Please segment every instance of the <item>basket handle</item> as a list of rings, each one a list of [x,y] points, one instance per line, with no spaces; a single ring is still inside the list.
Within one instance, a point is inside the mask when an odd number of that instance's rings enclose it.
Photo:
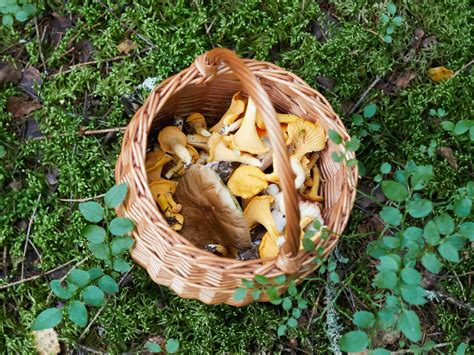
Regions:
[[[280,181],[280,186],[283,192],[286,214],[287,225],[286,228],[286,241],[281,248],[275,264],[284,272],[288,274],[294,273],[300,268],[300,263],[297,257],[300,246],[300,215],[298,203],[298,197],[294,182],[295,176],[291,167],[287,149],[276,113],[269,96],[260,84],[256,77],[245,64],[233,51],[223,48],[215,48],[198,57],[195,62],[195,66],[203,76],[210,76],[215,74],[217,69],[216,63],[223,62],[229,67],[240,81],[242,85],[254,102],[266,126],[267,134],[273,149],[273,157],[276,161],[277,171]]]

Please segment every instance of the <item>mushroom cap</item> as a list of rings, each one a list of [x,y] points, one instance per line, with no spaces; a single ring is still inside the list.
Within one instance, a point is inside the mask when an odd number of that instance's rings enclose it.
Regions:
[[[187,123],[194,127],[195,126],[200,125],[205,127],[206,125],[205,117],[200,113],[193,113],[187,117],[186,122]]]
[[[300,120],[302,120],[302,118],[298,116],[290,114],[287,114],[277,113],[277,119],[279,120],[280,124],[286,124]],[[257,114],[256,123],[257,127],[260,129],[266,129],[262,118],[260,114]]]
[[[244,100],[240,97],[240,91],[233,95],[231,103],[228,109],[221,118],[218,123],[217,123],[208,131],[213,132],[220,132],[223,127],[232,123],[244,112],[245,108],[245,104]]]
[[[149,184],[149,187],[152,194],[155,199],[160,195],[173,194],[175,193],[177,185],[177,182],[169,180],[163,179],[162,179],[158,181],[154,181]]]
[[[160,131],[158,136],[158,140],[160,145],[161,150],[167,153],[173,152],[173,146],[177,144],[185,147],[187,143],[186,136],[178,127],[174,126],[167,126]]]
[[[272,258],[277,256],[279,252],[278,239],[273,236],[271,236],[268,232],[264,234],[264,235],[259,246],[259,252],[260,258]]]
[[[213,132],[208,142],[209,148],[209,157],[208,162],[217,161],[223,161],[238,162],[246,164],[260,167],[262,164],[260,160],[248,154],[237,152],[229,148],[228,138],[230,141],[231,137],[223,136],[215,132]]]
[[[247,199],[252,197],[260,193],[263,189],[267,188],[268,184],[265,173],[263,173],[258,167],[246,165],[242,165],[234,171],[229,180],[227,185],[233,194],[242,198]]]
[[[234,247],[240,249],[250,248],[251,244],[250,232],[239,204],[217,174],[211,168],[201,165],[192,165],[180,180],[175,195],[176,201],[182,205],[182,212],[185,222],[180,233],[198,247],[203,247],[209,244],[219,244],[228,247]]]
[[[270,207],[274,200],[273,196],[267,195],[253,197],[247,205],[244,211],[244,215],[250,230],[258,224],[263,225],[272,236],[276,238],[278,237],[279,233],[272,215]]]
[[[162,151],[153,151],[146,154],[145,167],[147,174],[149,182],[156,181],[162,179],[161,174],[164,166],[169,162],[173,160],[171,156],[167,154]]]
[[[327,139],[324,129],[319,122],[314,123],[302,119],[288,124],[288,136],[287,145],[291,145],[294,150],[294,154],[299,161],[306,153],[323,150],[325,147]]]

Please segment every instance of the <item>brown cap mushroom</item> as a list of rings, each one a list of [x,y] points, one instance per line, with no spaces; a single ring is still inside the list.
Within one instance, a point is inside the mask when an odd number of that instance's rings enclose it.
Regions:
[[[240,205],[216,173],[211,168],[201,165],[191,165],[180,180],[174,198],[183,206],[182,211],[185,221],[181,234],[198,247],[203,247],[209,244],[218,244],[228,247],[234,247],[240,249],[250,248],[251,244],[250,233]]]
[[[186,136],[180,129],[174,126],[168,126],[161,130],[158,136],[158,140],[160,145],[161,150],[167,153],[171,153],[177,156],[185,165],[189,165],[192,161],[192,157],[186,148],[187,143]]]
[[[186,120],[186,122],[196,133],[206,137],[208,137],[212,134],[207,130],[207,124],[205,119],[203,115],[199,113],[192,113]]]

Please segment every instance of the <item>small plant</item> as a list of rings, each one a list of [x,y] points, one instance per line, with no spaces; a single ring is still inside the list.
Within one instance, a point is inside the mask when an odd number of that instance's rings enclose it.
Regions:
[[[460,120],[455,123],[449,120],[445,120],[441,122],[441,127],[455,136],[461,136],[468,132],[470,141],[474,141],[474,120]],[[435,116],[442,118],[444,115],[440,117],[437,112]],[[432,112],[430,109],[430,116]]]
[[[23,22],[35,14],[36,10],[35,6],[26,0],[0,0],[0,11],[3,15],[2,18],[2,24],[5,26],[12,26],[15,18],[18,22]]]
[[[86,270],[77,268],[70,271],[64,283],[60,280],[51,280],[50,285],[52,293],[57,297],[65,302],[64,306],[45,309],[37,316],[32,326],[32,330],[40,330],[54,327],[60,323],[66,313],[70,321],[81,327],[85,327],[88,322],[88,310],[86,306],[100,307],[104,304],[106,295],[111,295],[119,291],[119,285],[116,280],[119,274],[130,270],[131,266],[123,257],[135,241],[127,235],[135,228],[133,223],[129,218],[117,217],[108,222],[111,213],[110,209],[118,207],[126,197],[127,191],[127,185],[123,183],[113,187],[105,194],[104,201],[108,209],[104,209],[98,202],[92,201],[80,203],[79,210],[86,220],[93,223],[84,227],[82,234],[88,241],[88,247],[94,257],[99,261],[103,263],[103,267],[97,266]]]
[[[401,26],[403,22],[403,17],[399,16],[395,16],[397,9],[396,5],[391,2],[389,2],[385,8],[385,12],[381,15],[380,20],[382,26],[381,31],[383,38],[384,42],[390,44],[393,40],[392,35],[395,31],[395,28]]]
[[[381,128],[380,124],[373,122],[368,122],[368,120],[372,118],[377,112],[377,106],[372,103],[364,107],[362,114],[357,113],[352,115],[352,122],[353,126],[357,127],[358,131],[356,132],[356,136],[360,138],[364,138],[370,133],[378,132]]]
[[[178,351],[179,347],[179,342],[177,339],[171,338],[166,341],[165,348],[167,353],[175,353]],[[162,351],[161,345],[155,342],[149,341],[145,344],[145,348],[151,352],[156,353],[161,353]]]

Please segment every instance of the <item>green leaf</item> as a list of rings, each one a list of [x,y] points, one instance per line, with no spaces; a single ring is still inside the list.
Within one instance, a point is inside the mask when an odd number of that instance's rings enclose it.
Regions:
[[[399,210],[393,207],[389,207],[387,206],[382,209],[380,213],[380,217],[388,224],[396,226],[400,225],[402,219],[402,215]]]
[[[407,303],[415,305],[422,305],[426,303],[425,294],[426,296],[426,291],[422,288],[418,286],[412,285],[406,285],[401,287],[401,293],[402,297]]]
[[[460,135],[468,131],[470,127],[470,125],[469,121],[465,120],[461,120],[456,123],[454,130],[454,134],[459,135]]]
[[[252,280],[245,279],[242,279],[242,284],[247,288],[251,288],[255,285],[254,284]]]
[[[430,252],[425,252],[421,260],[422,265],[430,272],[436,274],[441,270],[441,266],[442,266],[439,260],[435,254]]]
[[[394,249],[399,247],[400,243],[398,238],[392,237],[383,237],[383,243],[387,248]]]
[[[308,302],[304,299],[299,299],[298,302],[298,308],[301,309],[306,309],[308,306]]]
[[[465,197],[465,198],[460,199],[456,199],[454,203],[454,210],[455,214],[459,217],[466,217],[470,215],[470,211],[472,206],[472,202],[470,198]]]
[[[12,16],[10,15],[4,15],[2,18],[2,24],[7,27],[9,27],[13,25],[13,21],[14,21]]]
[[[269,283],[269,281],[267,277],[262,275],[255,275],[254,279],[255,279],[256,282],[262,285],[265,285]]]
[[[0,159],[4,157],[5,157],[6,153],[5,147],[2,145],[0,145]]]
[[[314,251],[315,246],[314,242],[310,239],[308,238],[304,238],[303,241],[303,246],[304,250],[310,252]]]
[[[405,186],[400,183],[390,180],[386,180],[381,182],[382,190],[385,196],[389,199],[393,201],[400,202],[404,201],[408,196],[408,191]]]
[[[291,309],[292,307],[292,302],[290,298],[288,297],[287,297],[283,299],[282,305],[283,309],[287,311]]]
[[[393,15],[395,14],[397,9],[395,5],[391,2],[387,4],[387,10],[389,14]]]
[[[129,237],[117,237],[112,240],[111,247],[111,251],[114,256],[122,254],[127,251],[132,247],[134,243],[134,239]]]
[[[177,339],[171,338],[167,340],[165,347],[167,352],[170,353],[174,353],[178,351],[179,347],[179,342]]]
[[[68,316],[71,321],[77,325],[81,327],[85,327],[87,325],[88,319],[88,313],[86,308],[84,304],[78,300],[74,300],[69,304],[68,309]]]
[[[404,232],[403,234],[404,236],[407,240],[416,241],[416,242],[420,240],[423,232],[421,228],[415,227],[408,227]]]
[[[421,281],[422,278],[420,273],[416,270],[412,268],[405,267],[401,272],[401,277],[404,282],[409,285],[420,285]]]
[[[104,217],[104,210],[102,206],[98,203],[94,201],[89,201],[87,202],[83,202],[79,204],[79,209],[81,213],[87,221],[95,223],[102,221]]]
[[[27,20],[28,18],[28,13],[25,11],[20,11],[15,14],[15,18],[20,22],[23,22]]]
[[[390,35],[394,33],[395,29],[393,25],[392,27],[391,25],[387,27],[386,32],[386,33]]]
[[[354,114],[353,116],[352,114],[352,123],[357,126],[360,126],[364,121],[364,119],[362,115],[358,114]]]
[[[378,312],[377,313],[377,317],[378,319],[381,323],[383,328],[387,328],[391,326],[395,321],[395,315],[393,311],[386,310],[382,310]]]
[[[360,140],[356,137],[352,137],[350,141],[346,142],[345,147],[350,151],[354,151],[354,152],[358,150],[360,146]]]
[[[288,327],[295,328],[297,327],[298,323],[296,319],[292,317],[290,317],[287,322]]]
[[[286,275],[284,274],[280,275],[279,275],[274,278],[274,281],[278,284],[283,284],[286,280]]]
[[[433,207],[431,201],[425,199],[422,199],[414,201],[409,201],[407,204],[407,210],[410,215],[414,218],[423,218],[427,216],[427,215],[431,213]]]
[[[394,25],[398,27],[402,25],[403,21],[403,17],[399,16],[395,16],[397,17],[394,17],[392,21]]]
[[[433,167],[430,165],[422,166],[418,166],[414,165],[412,171],[413,174],[411,179],[411,183],[413,190],[420,190],[424,188],[427,182],[429,182],[433,177]]]
[[[382,14],[380,18],[381,23],[383,24],[387,24],[389,21],[390,20],[389,16],[385,15],[387,14]]]
[[[134,228],[135,227],[133,221],[127,218],[121,217],[116,217],[110,222],[109,229],[112,234],[116,236],[122,236],[126,235],[131,232]]]
[[[437,245],[440,239],[440,235],[437,227],[435,222],[433,221],[428,221],[423,230],[423,236],[427,243],[431,245]]]
[[[112,277],[108,275],[104,275],[99,279],[98,284],[101,290],[107,294],[114,294],[112,293],[118,292],[119,288],[117,283]]]
[[[370,118],[374,116],[377,110],[377,106],[375,104],[371,103],[364,107],[364,109],[363,114],[365,118]]]
[[[300,318],[301,314],[301,310],[298,308],[293,308],[292,312],[292,316],[296,319]]]
[[[34,321],[31,329],[36,331],[46,329],[52,328],[61,322],[62,318],[62,308],[48,308],[39,314]]]
[[[439,232],[444,235],[448,235],[452,233],[453,233],[455,225],[453,220],[448,214],[444,213],[434,219]]]
[[[105,229],[99,226],[95,225],[88,225],[82,229],[82,235],[91,243],[101,243],[105,240],[106,234],[106,233]]]
[[[453,131],[455,126],[453,122],[451,121],[446,120],[441,122],[441,127],[445,130],[451,132]]]
[[[392,168],[390,163],[386,162],[385,162],[381,164],[380,169],[380,170],[382,174],[386,174],[390,173],[390,172]]]
[[[93,285],[90,285],[84,289],[82,296],[86,304],[96,307],[99,307],[103,305],[104,301],[104,294],[102,290],[98,287]]]
[[[377,287],[381,288],[385,288],[392,289],[396,286],[398,281],[397,276],[397,274],[393,271],[384,271],[377,273],[377,274],[374,280],[374,283]]]
[[[159,344],[152,342],[148,341],[145,345],[145,348],[149,350],[150,352],[154,353],[158,353],[162,352],[161,346]]]
[[[333,161],[339,163],[343,161],[344,159],[344,155],[337,152],[332,152],[331,157]]]
[[[395,256],[394,254],[389,254],[391,255],[386,255],[379,257],[380,263],[381,264],[377,265],[377,270],[382,271],[395,271],[399,270],[400,266],[400,262],[399,261]]]
[[[278,337],[280,337],[284,335],[285,335],[287,328],[288,327],[284,324],[280,325],[278,327],[277,333]]]
[[[97,279],[103,275],[103,270],[101,268],[95,267],[97,268],[92,268],[87,271],[89,274],[91,282],[92,281]]]
[[[71,298],[77,288],[78,287],[72,286],[73,287],[70,286],[66,288],[63,288],[60,280],[53,280],[50,282],[50,286],[52,293],[58,297],[58,298],[66,300]]]
[[[274,286],[271,286],[267,288],[266,287],[265,291],[270,300],[271,301],[275,301],[280,299],[280,297],[278,293],[278,289]]]
[[[334,130],[333,129],[329,129],[328,132],[329,139],[334,143],[337,144],[341,144],[342,142],[342,137]]]
[[[437,115],[440,117],[444,117],[446,114],[446,110],[445,112],[444,108],[439,108],[437,111]]]
[[[390,44],[394,41],[393,40],[392,36],[391,36],[387,34],[388,35],[384,35],[383,38],[384,42]]]
[[[456,350],[456,351],[455,355],[464,355],[466,351],[467,347],[467,344],[463,342],[459,344]]]
[[[297,289],[295,282],[292,280],[290,283],[289,287],[288,288],[288,293],[292,296],[296,296],[298,292]]]
[[[131,265],[125,260],[122,258],[116,258],[113,263],[113,269],[118,272],[127,272],[131,269]]]
[[[36,9],[34,5],[26,3],[22,7],[23,11],[27,12],[29,16],[30,15],[33,15],[35,13]]]
[[[121,183],[114,186],[105,194],[104,199],[105,204],[110,208],[115,208],[119,206],[124,200],[126,196],[127,192],[127,183]]]
[[[346,333],[341,337],[339,345],[342,351],[349,352],[360,352],[366,349],[368,345],[369,341],[367,334],[363,331],[357,330],[358,331],[353,331]]]
[[[334,271],[332,271],[331,273],[330,271],[329,277],[330,281],[334,283],[338,283],[340,282],[340,278],[338,274]]]
[[[109,258],[109,250],[108,246],[103,243],[93,244],[95,243],[88,243],[88,247],[89,249],[96,258],[100,260],[105,260]]]
[[[255,300],[259,300],[261,296],[262,291],[259,289],[254,289],[251,294],[252,294],[252,298]]]
[[[410,310],[404,309],[398,321],[398,327],[401,331],[409,340],[413,342],[417,342],[421,340],[421,330],[419,318],[415,312]]]
[[[381,127],[382,126],[378,123],[372,122],[374,123],[369,123],[368,127],[371,132],[376,132],[380,131]]]
[[[67,278],[67,280],[80,287],[84,287],[88,284],[90,280],[90,276],[88,272],[81,269],[73,269],[70,273]]]
[[[450,262],[456,263],[460,262],[459,253],[456,247],[448,240],[449,241],[443,241],[438,247],[438,251],[441,256],[446,260]]]
[[[465,222],[460,225],[459,232],[462,236],[466,238],[471,242],[473,242],[474,240],[474,222]]]
[[[234,300],[239,301],[241,301],[246,297],[247,293],[247,289],[239,287],[239,288],[236,289],[234,293]]]
[[[374,317],[373,313],[366,311],[359,311],[355,313],[354,314],[353,319],[353,323],[357,326],[365,329],[370,328],[374,325],[375,321],[375,317]]]

